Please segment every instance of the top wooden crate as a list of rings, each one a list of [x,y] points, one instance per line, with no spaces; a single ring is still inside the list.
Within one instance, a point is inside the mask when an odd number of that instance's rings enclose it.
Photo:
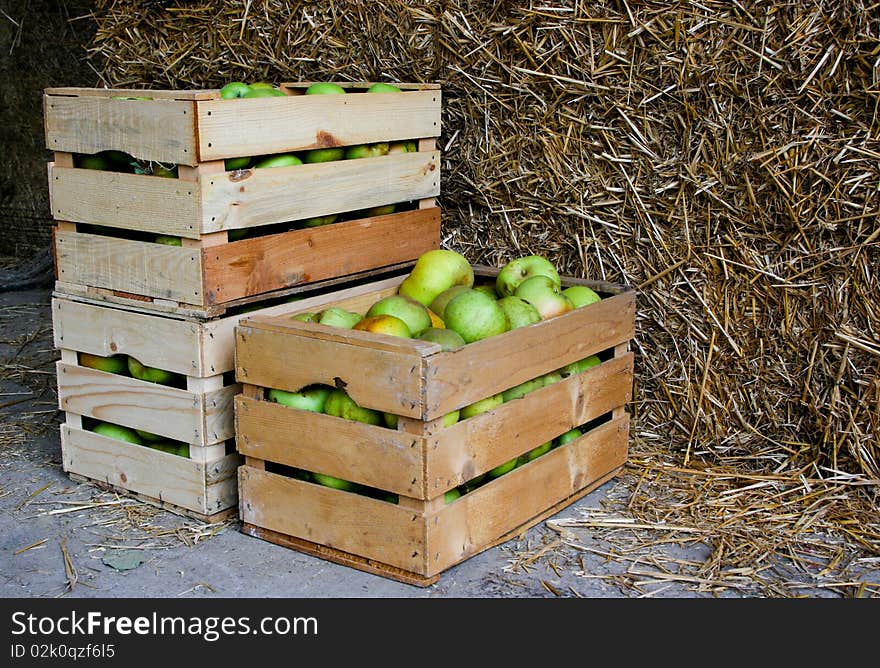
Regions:
[[[350,95],[302,95],[309,83],[281,84],[285,97],[221,100],[218,90],[175,91],[112,89],[48,88],[44,96],[46,143],[56,156],[49,166],[50,206],[58,225],[55,243],[60,291],[80,295],[89,287],[148,300],[167,300],[207,315],[222,313],[221,305],[246,301],[299,284],[335,279],[414,260],[423,252],[439,244],[440,155],[435,142],[441,131],[441,92],[437,84],[399,84],[401,94],[364,94],[370,83],[341,84]],[[377,157],[263,169],[225,170],[224,159],[404,140],[417,141],[419,151]],[[177,164],[179,179],[74,167],[73,155],[122,150],[140,160]],[[331,214],[349,214],[344,222],[297,230],[284,230],[285,224]],[[158,247],[137,234],[181,236],[184,248]],[[378,206],[409,203],[391,215],[352,215]],[[259,236],[231,242],[228,232],[247,228]]]

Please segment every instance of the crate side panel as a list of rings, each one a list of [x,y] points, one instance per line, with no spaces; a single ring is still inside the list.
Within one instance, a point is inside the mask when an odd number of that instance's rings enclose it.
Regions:
[[[440,195],[440,164],[439,151],[392,154],[375,158],[348,160],[266,169],[254,169],[226,172],[202,179],[203,232],[226,230],[307,219],[311,217],[359,210],[381,205],[402,203]]]
[[[289,408],[276,403],[239,396],[236,400],[235,411],[237,448],[243,455],[322,473],[411,497],[424,498],[423,474],[424,439],[398,431],[317,413]]]
[[[458,350],[427,359],[425,419],[433,419],[454,410],[629,340],[634,336],[635,310],[634,292],[625,292],[550,319],[469,344]]]
[[[438,89],[385,95],[370,94],[324,95],[205,101],[198,103],[198,124],[200,136],[200,160],[214,160],[240,156],[252,156],[310,149],[439,136],[441,132],[441,93]]]
[[[52,301],[53,326],[55,347],[104,356],[124,354],[134,357],[145,365],[191,376],[207,376],[222,372],[205,371],[201,366],[202,346],[213,346],[213,341],[200,341],[200,324],[191,321],[151,315],[109,306],[86,303],[64,298],[54,297]],[[226,347],[232,349],[232,334],[230,330]]]
[[[621,357],[609,360],[586,371],[503,404],[495,410],[466,419],[440,431],[436,438],[436,445],[428,450],[427,466],[430,495],[434,495],[473,478],[570,430],[625,405],[632,398],[633,370],[633,354],[629,353]]]
[[[56,262],[59,281],[194,304],[203,303],[201,254],[197,250],[152,243],[58,230],[55,235]]]
[[[498,478],[449,504],[428,520],[429,573],[439,572],[491,546],[500,537],[576,494],[580,490],[623,465],[626,461],[629,432],[629,415],[624,415],[600,426],[581,437]]]
[[[243,522],[370,558],[417,573],[425,573],[425,521],[415,513],[403,507],[356,494],[341,491],[267,472],[246,465],[239,468],[239,499],[240,517]]]
[[[193,183],[171,178],[96,170],[59,167],[55,166],[50,169],[49,179],[52,216],[59,220],[109,226],[117,228],[193,238],[199,238],[200,207],[198,190]]]
[[[440,228],[439,208],[433,208],[399,213],[292,231],[283,234],[264,236],[205,249],[205,277],[208,304],[220,303],[301,283],[309,283],[412,260],[428,250],[439,246]]]
[[[195,166],[198,162],[194,102],[174,100],[126,100],[95,96],[44,95],[44,123],[47,148],[54,151],[90,154],[106,150],[118,150],[126,152],[137,158]]]
[[[204,410],[200,396],[186,391],[128,377],[57,361],[58,396],[60,408],[65,411],[145,431],[188,443],[203,445],[221,441],[230,436],[214,440],[206,438],[204,431]],[[228,432],[233,433],[232,418],[230,414]]]
[[[186,458],[127,443],[66,425],[62,425],[62,457],[65,472],[74,473],[205,514],[209,514],[205,494],[206,488],[205,465]]]
[[[418,417],[421,382],[421,358],[405,351],[383,350],[361,345],[348,345],[332,339],[314,338],[240,325],[236,329],[236,379],[240,382],[268,388],[296,391],[312,383],[343,387],[358,405],[412,417]]]

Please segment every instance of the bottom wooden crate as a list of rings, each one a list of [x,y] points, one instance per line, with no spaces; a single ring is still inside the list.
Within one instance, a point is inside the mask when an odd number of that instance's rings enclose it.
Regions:
[[[242,460],[240,455],[233,451],[211,461],[204,462],[111,438],[70,424],[62,424],[61,429],[61,445],[64,470],[75,480],[86,480],[99,486],[127,494],[181,515],[209,522],[217,521],[236,515],[238,501],[237,470]]]
[[[448,504],[423,506],[419,509],[316,484],[267,470],[265,462],[250,458],[239,470],[239,510],[243,533],[342,564],[417,586],[427,586],[436,582],[443,571],[512,537],[561,510],[616,475],[626,462],[629,436],[629,415],[624,411],[617,411],[607,420],[575,439],[465,494]]]

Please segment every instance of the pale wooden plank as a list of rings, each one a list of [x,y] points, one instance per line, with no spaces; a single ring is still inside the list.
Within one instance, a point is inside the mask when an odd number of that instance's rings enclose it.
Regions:
[[[100,88],[74,87],[51,87],[45,89],[44,93],[48,95],[73,96],[89,96],[107,98],[118,96],[150,97],[151,99],[174,100],[193,100],[216,99],[220,97],[219,89],[202,89],[180,90],[162,89]]]
[[[241,384],[232,384],[217,390],[209,391],[203,394],[196,394],[197,398],[201,396],[203,424],[203,439],[205,443],[215,443],[224,441],[235,437],[234,416],[234,397],[241,392]]]
[[[574,498],[579,491],[623,465],[626,461],[630,421],[625,417],[601,425],[583,436],[496,479],[463,496],[440,510],[432,521],[427,521],[428,563],[427,575],[437,573],[489,547],[501,536],[543,514],[551,507],[559,508],[560,502]]]
[[[206,297],[208,304],[222,303],[249,295],[267,292],[299,283],[311,283],[416,259],[421,254],[440,245],[440,213],[438,208],[384,215],[249,239],[204,250]]]
[[[216,407],[212,416],[212,433],[206,433],[206,418],[203,397],[184,390],[71,364],[56,362],[59,405],[63,410],[105,421],[143,430],[183,442],[207,445],[231,438],[234,434],[231,396],[226,401],[227,413],[218,417]]]
[[[201,179],[201,197],[203,205],[200,224],[202,232],[243,228],[302,220],[312,217],[361,210],[376,206],[407,202],[440,195],[440,153],[435,151],[420,153],[399,153],[369,159],[347,160],[264,169],[239,170]]]
[[[239,396],[235,404],[237,448],[244,455],[330,475],[403,495],[424,497],[423,461],[425,456],[425,439],[390,429],[317,413],[289,408],[269,401],[259,401]]]
[[[146,365],[186,375],[206,376],[232,369],[232,365],[222,371],[207,370],[202,363],[202,359],[209,356],[203,349],[214,347],[227,349],[231,358],[233,351],[233,340],[231,330],[226,341],[201,336],[202,325],[196,322],[142,313],[109,306],[85,303],[66,298],[55,297],[51,300],[55,348],[66,348],[103,356],[118,354],[131,355]]]
[[[62,440],[61,447],[64,472],[77,474],[134,492],[144,494],[165,503],[169,503],[199,512],[208,514],[205,495],[206,487],[206,465],[189,459],[146,447],[127,443],[91,432],[62,425]]]
[[[198,191],[194,184],[177,179],[86,169],[56,167],[50,171],[50,198],[53,216],[58,219],[170,235],[195,238],[199,236],[198,224],[200,212]]]
[[[108,97],[85,95],[73,97],[62,95],[44,95],[44,123],[47,148],[54,151],[91,154],[106,150],[121,150],[138,158],[178,164],[195,165],[198,161],[194,120],[195,114],[194,102],[173,100],[121,100]]]
[[[139,241],[72,232],[58,231],[55,236],[56,259],[59,281],[120,291],[146,296],[169,299],[191,304],[202,304],[204,299],[202,287],[202,256],[198,250]]]
[[[492,411],[468,418],[439,431],[429,444],[426,473],[430,486],[429,495],[439,493],[467,481],[556,437],[569,430],[612,411],[628,402],[632,396],[633,372],[633,356],[630,352],[626,357],[609,360],[586,371],[503,404]]]
[[[240,517],[244,522],[355,554],[366,554],[382,562],[417,573],[424,573],[426,560],[424,534],[424,521],[409,510],[383,501],[306,482],[243,466],[239,469]]]
[[[433,419],[451,411],[616,345],[635,336],[635,296],[633,290],[610,296],[598,302],[540,322],[469,344],[457,350],[438,354],[426,359],[426,389],[423,419]]]
[[[296,391],[309,384],[318,383],[343,386],[355,402],[366,407],[414,417],[419,415],[420,358],[411,354],[390,350],[382,350],[314,338],[285,336],[269,330],[239,325],[236,329],[236,378],[239,382],[291,391]]]
[[[239,156],[250,156],[327,147],[409,139],[441,135],[441,90],[413,91],[404,94],[318,95],[206,101],[198,103],[199,151],[201,161]]]

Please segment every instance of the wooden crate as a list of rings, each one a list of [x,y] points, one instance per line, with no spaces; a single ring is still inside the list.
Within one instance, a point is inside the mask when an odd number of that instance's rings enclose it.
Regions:
[[[54,231],[57,289],[66,293],[113,298],[119,304],[136,300],[216,317],[232,306],[271,295],[288,294],[298,286],[336,279],[413,261],[422,253],[439,245],[440,211],[435,199],[440,194],[440,155],[435,142],[440,133],[441,90],[436,84],[401,84],[401,94],[357,93],[369,84],[342,84],[352,92],[345,95],[301,95],[308,83],[282,85],[288,95],[281,97],[223,100],[217,91],[133,91],[117,89],[48,88],[44,95],[46,142],[55,155],[49,166],[50,207],[58,224]],[[398,140],[415,140],[420,150],[377,157],[264,169],[225,170],[224,159]],[[139,159],[178,165],[178,179],[74,167],[74,156],[106,150],[124,151]],[[339,223],[293,230],[299,220],[340,213]],[[155,235],[181,236],[182,246],[154,244]],[[394,214],[366,215],[365,210],[390,204],[398,205]],[[229,233],[248,229],[250,236],[231,242]],[[152,95],[150,100],[125,99],[125,95]]]
[[[236,328],[236,379],[244,384],[235,401],[236,445],[246,462],[239,470],[239,505],[243,532],[374,573],[422,586],[436,582],[442,571],[544,519],[614,476],[626,461],[629,427],[625,406],[632,395],[633,355],[627,348],[634,333],[635,293],[627,286],[564,278],[565,284],[584,283],[599,292],[604,299],[581,309],[444,353],[436,344],[271,317],[247,317]],[[295,391],[313,382],[343,387],[358,404],[400,416],[396,430],[291,408],[265,400],[267,387]],[[445,414],[594,354],[603,360],[599,365],[445,428],[442,423]],[[586,433],[445,504],[444,493],[580,425]],[[367,495],[322,486],[288,474],[298,469],[326,474],[399,496],[396,504]],[[400,280],[378,282],[373,292],[338,300],[337,305],[361,312],[378,298],[395,293]],[[496,271],[480,267],[477,274],[494,277]]]
[[[208,321],[177,314],[157,313],[56,292],[52,299],[54,342],[61,355],[57,370],[59,405],[67,417],[61,431],[64,470],[77,479],[88,479],[130,493],[186,515],[208,520],[237,512],[237,489],[236,470],[242,458],[235,450],[233,400],[241,387],[234,379],[234,328],[245,312]],[[105,356],[120,354],[133,356],[146,365],[174,372],[186,379],[176,388],[94,369],[80,364],[79,353]],[[189,445],[189,459],[105,437],[83,427],[90,420],[100,420],[146,431]],[[307,308],[319,309],[322,304],[372,289],[373,282],[337,290],[315,290],[294,302],[273,300],[247,314],[279,315]]]

